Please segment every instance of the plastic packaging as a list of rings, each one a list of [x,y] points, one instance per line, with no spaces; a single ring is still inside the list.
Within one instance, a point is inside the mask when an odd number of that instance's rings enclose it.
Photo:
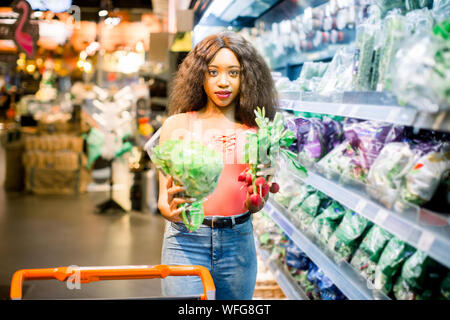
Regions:
[[[300,223],[300,227],[304,230],[308,229],[314,218],[319,212],[321,205],[321,201],[328,198],[328,197],[321,192],[317,191],[308,196],[302,203],[296,213],[298,216]]]
[[[447,54],[450,50],[450,42],[443,39],[442,37],[433,35],[431,31],[427,33],[421,32],[417,32],[405,41],[397,53],[393,62],[389,76],[392,80],[391,90],[397,97],[401,104],[407,103],[421,111],[433,113],[443,110],[450,110],[450,59]]]
[[[186,187],[186,196],[197,199],[190,206],[182,205],[184,209],[182,213],[183,220],[187,228],[191,231],[195,231],[199,227],[203,220],[203,209],[202,204],[206,199],[216,188],[224,165],[222,155],[211,148],[197,141],[171,140],[166,140],[161,144],[147,151],[152,161],[164,174],[172,176],[175,183]]]
[[[415,158],[415,154],[410,147],[408,143],[404,142],[395,142],[386,144],[370,168],[367,178],[367,189],[368,193],[384,205],[389,208],[391,207],[398,195],[399,190],[404,178],[414,164]]]
[[[365,183],[370,168],[386,143],[397,141],[401,139],[404,131],[403,127],[370,121],[364,121],[362,122],[349,122],[344,125],[344,134],[345,138],[344,142],[339,145],[319,161],[317,165],[318,169],[327,176],[341,176],[350,180],[348,182],[355,180]]]
[[[286,249],[286,260],[285,262],[287,266],[301,270],[308,270],[309,265],[311,261],[310,260],[308,256],[300,249],[297,247],[293,241],[289,239],[288,242]]]
[[[401,267],[402,263],[416,251],[414,248],[402,241],[396,237],[392,237],[384,249],[381,255],[376,268],[375,277],[374,282],[375,288],[382,290],[387,294],[392,290],[394,276],[397,274]]]
[[[377,37],[381,32],[381,23],[379,19],[375,18],[362,24],[357,27],[357,33],[355,43],[355,52],[354,56],[352,80],[354,89],[358,91],[367,91],[374,90],[372,77],[372,73],[378,68],[373,64],[375,53]]]
[[[374,281],[376,267],[382,252],[388,242],[392,237],[390,233],[376,225],[373,225],[369,231],[363,239],[359,247],[355,253],[351,261],[351,265],[357,270],[367,279],[372,282]]]
[[[346,47],[340,48],[335,54],[325,73],[321,79],[317,87],[317,92],[321,95],[325,96],[346,91],[352,91],[353,87],[352,77],[353,67],[353,55],[355,50],[352,46]]]
[[[423,284],[426,274],[428,264],[430,260],[424,252],[418,250],[410,257],[406,260],[402,267],[402,271],[393,288],[394,294],[397,300],[415,300],[416,296],[422,292],[423,288]]]
[[[400,195],[403,200],[417,204],[423,204],[431,199],[443,176],[446,171],[450,170],[450,143],[442,143],[438,151],[432,151],[427,153],[418,159],[405,177],[404,182],[400,189]]]
[[[308,166],[319,160],[328,152],[342,141],[343,135],[343,131],[341,123],[333,119],[324,116],[322,119],[316,118],[304,119],[306,118],[296,118],[289,121],[288,127],[296,133],[296,146],[298,154],[298,161],[304,165]]]
[[[388,76],[392,61],[401,44],[401,42],[409,33],[408,26],[406,22],[406,18],[401,14],[400,10],[394,10],[389,12],[383,22],[383,38],[382,50],[378,70],[379,78],[377,86],[377,91],[389,90],[391,84]]]
[[[311,225],[311,230],[316,236],[322,243],[326,244],[333,233],[341,221],[346,212],[344,208],[336,201],[332,201],[331,205],[326,208],[322,213],[315,217]]]
[[[350,210],[348,210],[344,216],[342,221],[339,225],[336,230],[330,238],[328,242],[328,247],[336,253],[336,258],[345,260],[349,261],[351,257],[357,248],[360,240],[368,229],[372,224],[371,222],[364,217]]]

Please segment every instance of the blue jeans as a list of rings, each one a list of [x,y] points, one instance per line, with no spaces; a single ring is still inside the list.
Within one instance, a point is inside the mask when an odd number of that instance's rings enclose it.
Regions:
[[[216,289],[216,300],[248,300],[252,299],[256,281],[257,267],[256,250],[253,235],[252,218],[241,224],[223,228],[212,228],[204,225],[190,234],[183,223],[166,222],[163,244],[161,263],[167,265],[200,265],[208,268],[212,276]],[[186,296],[199,296],[203,291],[202,283],[199,277],[193,276],[169,276],[162,280],[162,292],[165,297]]]

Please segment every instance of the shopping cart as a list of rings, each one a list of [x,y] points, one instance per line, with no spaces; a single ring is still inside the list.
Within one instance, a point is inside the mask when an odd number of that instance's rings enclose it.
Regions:
[[[10,293],[11,300],[22,300],[22,287],[25,280],[51,280],[55,279],[63,282],[67,281],[73,284],[77,282],[80,283],[88,283],[103,280],[128,280],[143,279],[164,278],[168,276],[200,276],[203,286],[203,293],[199,296],[193,296],[173,297],[173,299],[215,300],[215,286],[211,275],[208,269],[202,266],[190,266],[184,265],[180,266],[164,265],[157,265],[153,266],[124,266],[102,267],[64,267],[37,269],[24,269],[16,271],[12,277]],[[151,300],[156,298],[147,298]]]

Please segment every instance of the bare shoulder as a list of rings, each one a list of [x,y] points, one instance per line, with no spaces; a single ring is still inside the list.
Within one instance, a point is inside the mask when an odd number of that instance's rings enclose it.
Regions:
[[[161,128],[160,142],[165,140],[172,139],[179,139],[183,137],[184,133],[188,129],[187,124],[187,117],[186,113],[179,113],[181,114],[176,114],[169,117],[165,120]]]

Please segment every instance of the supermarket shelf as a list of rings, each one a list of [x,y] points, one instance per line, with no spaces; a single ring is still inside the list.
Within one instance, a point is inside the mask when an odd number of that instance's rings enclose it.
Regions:
[[[259,241],[255,239],[257,250],[258,255],[267,267],[269,268],[278,284],[288,299],[293,300],[309,300],[307,296],[304,292],[302,288],[298,285],[296,280],[292,277],[286,269],[281,263],[281,262],[270,259],[269,253],[265,249],[260,248]]]
[[[442,111],[434,114],[430,113],[421,112],[409,106],[401,106],[391,103],[390,104],[376,103],[376,99],[370,103],[359,103],[354,100],[350,102],[313,101],[296,99],[279,99],[279,109],[304,112],[311,112],[338,116],[358,118],[365,120],[371,120],[391,123],[400,125],[411,126],[418,128],[450,132],[450,112]]]
[[[301,178],[294,174],[295,178],[304,183],[308,184],[326,194],[343,205],[360,214],[404,241],[417,248],[425,252],[431,257],[437,261],[450,268],[450,227],[448,219],[441,216],[415,206],[403,212],[397,212],[389,209],[371,199],[370,197],[361,186],[343,185],[336,180],[326,178],[321,175],[310,168],[306,178]]]
[[[269,199],[264,209],[271,217],[283,230],[300,249],[304,251],[309,258],[324,272],[343,293],[348,299],[355,300],[388,300],[389,298],[385,294],[378,290],[369,289],[369,284],[362,276],[358,274],[348,262],[344,261],[335,261],[327,250],[323,248],[308,236],[298,229],[288,216],[287,210],[274,201]]]

